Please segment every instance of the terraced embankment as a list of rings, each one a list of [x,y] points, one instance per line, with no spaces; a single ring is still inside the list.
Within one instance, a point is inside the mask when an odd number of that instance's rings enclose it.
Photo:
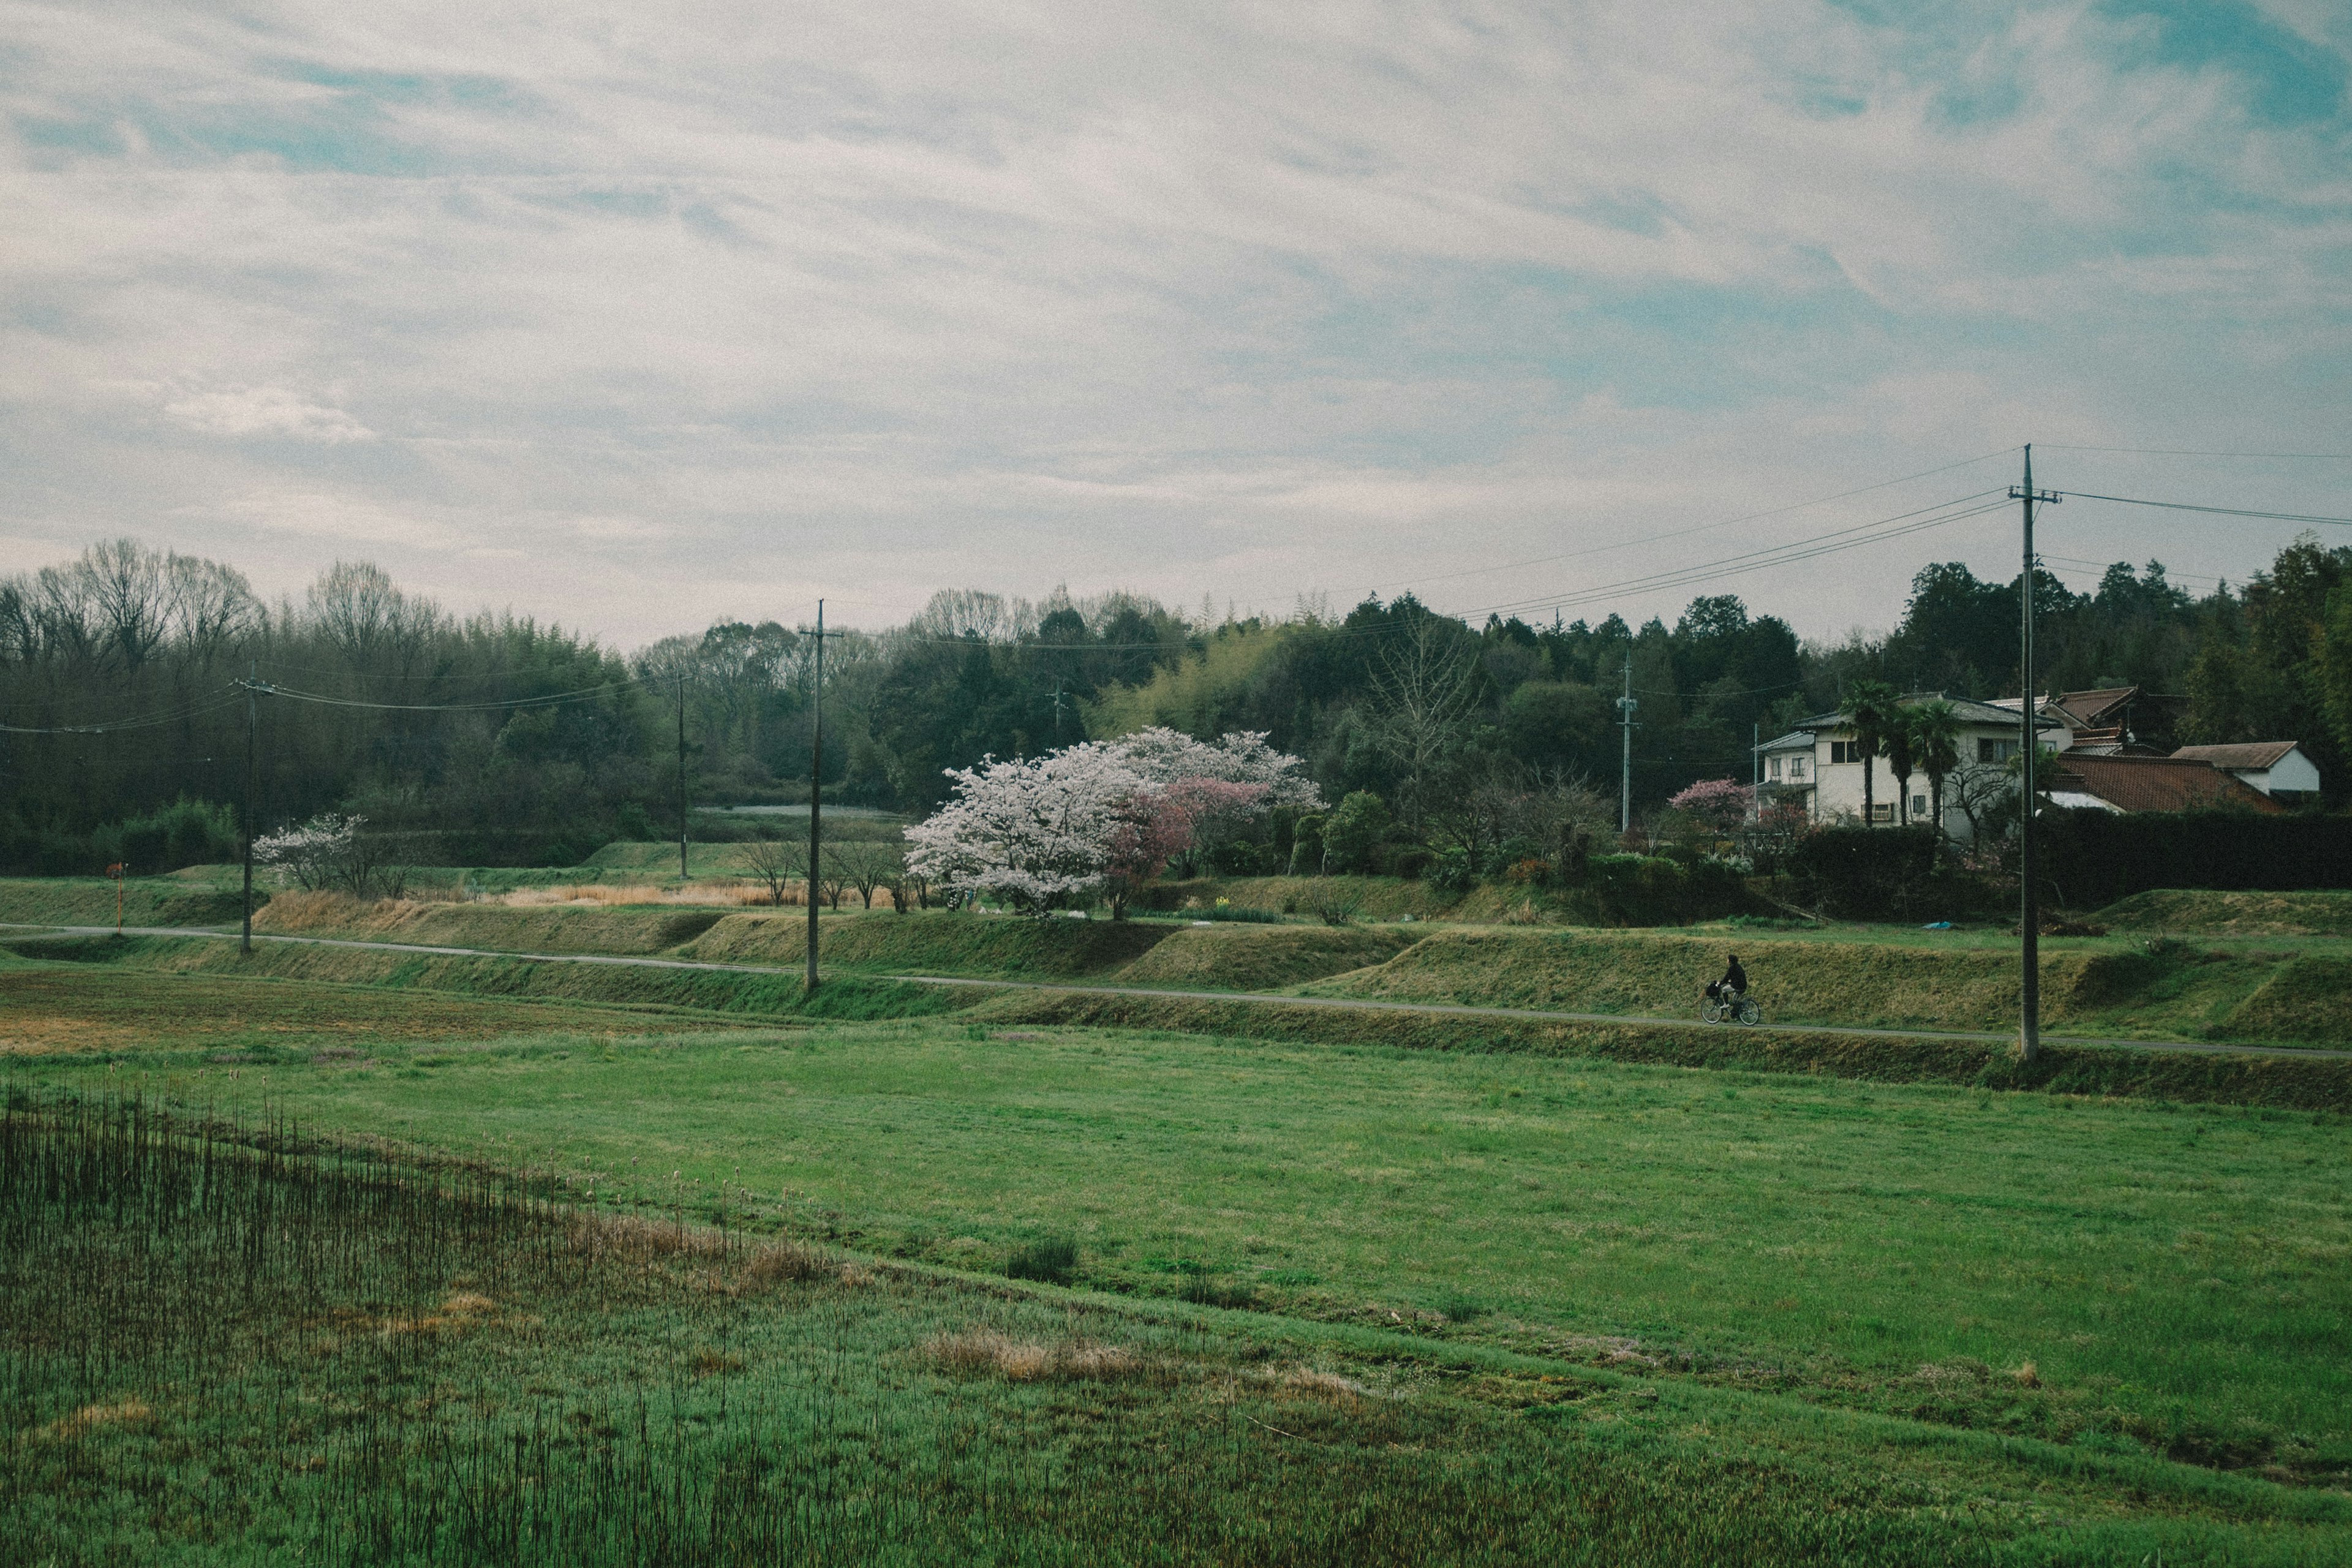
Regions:
[[[1122,969],[1186,927],[1162,921],[1045,921],[938,911],[827,917],[820,921],[821,964],[872,973],[1055,980],[1106,976]],[[806,924],[804,910],[780,914],[730,914],[676,952],[677,957],[700,961],[795,964],[805,959]]]
[[[2113,930],[2242,937],[2352,936],[2352,891],[2256,892],[2197,890],[2155,890],[2131,896],[2098,912],[2095,919]]]
[[[2014,955],[1997,948],[1934,949],[1865,942],[1778,941],[1648,932],[1440,930],[1381,964],[1303,987],[1307,994],[1569,1011],[1681,1016],[1696,1014],[1702,984],[1721,973],[1727,949],[1739,951],[1769,1021],[1864,1026],[1997,1031],[2016,1026],[2019,974]],[[2315,1005],[2343,961],[2281,955],[2083,947],[2045,952],[2041,964],[2043,1021],[2053,1029],[2150,1038],[2352,1043],[2352,1011]]]
[[[689,941],[725,918],[724,910],[671,906],[645,908],[386,900],[368,903],[332,894],[289,894],[278,897],[256,915],[257,932],[521,952],[632,954],[659,953]]]
[[[1118,973],[1116,984],[1209,990],[1272,991],[1387,962],[1422,939],[1418,928],[1391,926],[1343,928],[1233,924],[1180,929]]]
[[[860,1019],[921,1016],[957,1011],[979,1000],[979,994],[862,976],[838,976],[811,996],[793,973],[686,967],[648,963],[541,962],[499,956],[412,953],[311,942],[261,942],[248,956],[224,940],[142,936],[122,939],[79,937],[19,939],[5,945],[22,958],[93,963],[168,973],[321,983],[544,1002],[684,1009],[785,1019]]]
[[[113,924],[117,912],[117,887],[110,879],[0,879],[0,923]],[[162,879],[131,880],[122,887],[121,916],[127,925],[216,926],[236,921],[242,917],[242,896]]]

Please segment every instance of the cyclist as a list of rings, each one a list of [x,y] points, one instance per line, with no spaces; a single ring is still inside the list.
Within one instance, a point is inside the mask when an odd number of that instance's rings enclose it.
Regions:
[[[1726,975],[1706,986],[1706,994],[1709,999],[1734,1002],[1745,994],[1748,984],[1747,974],[1737,955],[1729,955]]]

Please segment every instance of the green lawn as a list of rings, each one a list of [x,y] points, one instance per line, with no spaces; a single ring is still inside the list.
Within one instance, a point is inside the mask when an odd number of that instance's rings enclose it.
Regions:
[[[620,1044],[582,1037],[379,1053],[379,1067],[288,1059],[270,1068],[269,1090],[290,1116],[558,1170],[611,1201],[707,1201],[722,1182],[749,1187],[768,1217],[871,1251],[992,1269],[1017,1243],[1063,1233],[1079,1243],[1083,1280],[1122,1292],[1202,1294],[1307,1317],[1376,1324],[2065,1440],[2099,1433],[2186,1457],[2334,1474],[2352,1465],[2352,1130],[2341,1118],[1565,1062],[1073,1030],[984,1031],[964,1023],[900,1023]],[[70,1080],[77,1068],[45,1058],[32,1071]],[[198,1081],[159,1059],[167,1081],[194,1091]]]

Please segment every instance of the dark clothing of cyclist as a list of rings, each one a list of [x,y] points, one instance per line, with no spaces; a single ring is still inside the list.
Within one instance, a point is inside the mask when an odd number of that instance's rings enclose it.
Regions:
[[[1748,979],[1745,970],[1735,954],[1729,958],[1726,975],[1708,989],[1711,995],[1742,995],[1748,988]]]

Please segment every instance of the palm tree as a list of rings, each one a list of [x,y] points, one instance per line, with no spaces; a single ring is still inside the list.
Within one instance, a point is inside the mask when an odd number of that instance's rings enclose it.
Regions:
[[[1951,703],[1940,698],[1914,704],[1904,710],[1912,760],[1927,773],[1930,787],[1932,820],[1940,839],[1943,830],[1943,782],[1959,763],[1958,712]]]
[[[1891,712],[1884,741],[1884,748],[1890,771],[1898,783],[1897,820],[1907,826],[1909,805],[1908,781],[1916,768],[1908,721],[1910,710],[1898,704]]]
[[[1850,685],[1838,714],[1850,732],[1864,766],[1864,823],[1868,826],[1873,820],[1874,798],[1874,759],[1884,748],[1890,731],[1899,719],[1899,693],[1885,682],[1864,679]]]

